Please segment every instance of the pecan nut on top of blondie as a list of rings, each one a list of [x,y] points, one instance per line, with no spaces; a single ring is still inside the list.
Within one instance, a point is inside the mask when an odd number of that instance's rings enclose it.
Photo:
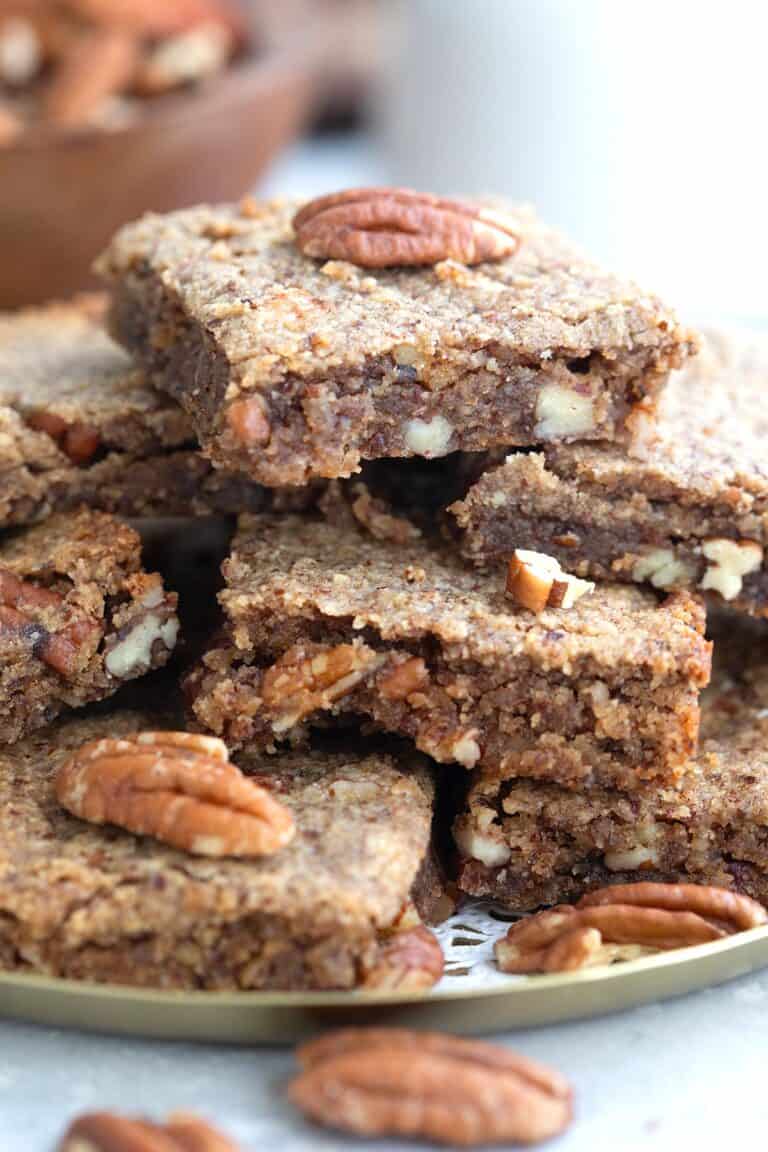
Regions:
[[[136,742],[142,754],[156,749],[162,717],[118,709],[107,715],[63,719],[0,753],[0,968],[82,979],[169,988],[343,988],[355,986],[379,957],[379,937],[396,927],[411,899],[426,918],[438,896],[429,869],[434,782],[424,759],[377,750],[286,754],[277,760],[244,753],[237,763],[247,779],[293,817],[296,832],[272,853],[251,859],[194,855],[195,843],[172,846],[149,836],[76,818],[57,800],[57,778],[69,759],[96,743],[110,756],[115,744]],[[155,793],[177,817],[178,794]],[[119,796],[127,806],[131,794],[124,789]]]
[[[447,200],[396,188],[347,191],[306,205],[246,202],[149,216],[120,230],[98,266],[113,288],[112,330],[160,387],[175,396],[191,416],[204,450],[218,467],[242,471],[268,486],[305,484],[309,478],[349,476],[366,459],[415,456],[436,457],[455,451],[543,442],[623,438],[627,419],[638,401],[656,395],[666,378],[695,349],[696,339],[657,298],[589,263],[524,206]]]

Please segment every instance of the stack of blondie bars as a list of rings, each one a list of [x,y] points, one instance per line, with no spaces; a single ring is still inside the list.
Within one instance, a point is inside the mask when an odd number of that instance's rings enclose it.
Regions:
[[[147,217],[122,229],[98,264],[110,299],[85,298],[0,318],[0,955],[2,968],[164,987],[323,988],[387,985],[382,966],[400,933],[410,939],[396,963],[440,973],[421,924],[443,915],[454,898],[490,897],[515,914],[574,899],[599,886],[641,879],[712,884],[768,899],[768,659],[761,665],[761,620],[768,612],[768,421],[760,405],[768,354],[755,337],[692,334],[659,299],[591,264],[523,207],[450,201],[391,189],[364,189],[298,205],[251,202]],[[176,556],[155,548],[163,575],[143,571],[138,533],[151,517],[156,541],[173,517]],[[222,567],[194,550],[211,517],[228,526]]]

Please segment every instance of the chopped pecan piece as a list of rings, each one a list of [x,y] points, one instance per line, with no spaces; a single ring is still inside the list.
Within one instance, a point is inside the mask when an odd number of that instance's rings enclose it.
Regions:
[[[286,731],[314,711],[327,709],[382,664],[386,658],[364,644],[346,644],[331,646],[297,644],[286,651],[264,674],[261,690],[264,703],[274,714],[271,727],[276,734]]]
[[[37,617],[46,610],[63,608],[64,598],[57,592],[20,579],[8,569],[0,569],[0,632],[15,633],[31,644],[34,655],[64,677],[70,678],[95,651],[103,634],[102,624],[80,613],[74,614],[72,620],[53,632]]]
[[[104,651],[104,666],[111,675],[119,679],[127,679],[151,670],[158,654],[173,651],[178,634],[177,595],[164,590],[162,579],[158,574],[136,573],[125,582],[137,611],[132,611],[130,620],[107,638]]]
[[[423,689],[429,681],[429,674],[424,660],[419,657],[413,657],[395,665],[381,676],[378,684],[380,695],[386,700],[400,700],[405,699],[414,692]]]
[[[164,1125],[144,1119],[123,1117],[109,1112],[94,1112],[77,1117],[68,1128],[59,1146],[59,1152],[238,1152],[237,1146],[221,1133],[199,1117],[189,1114],[173,1114]]]
[[[379,268],[402,265],[428,265],[452,258],[465,264],[500,260],[512,254],[519,247],[520,237],[515,223],[499,213],[457,200],[445,199],[405,189],[384,187],[349,190],[312,200],[296,214],[293,221],[298,246],[306,255],[320,259],[343,260],[364,267]]]
[[[526,550],[516,549],[508,565],[506,592],[522,606],[537,614],[548,608],[570,608],[581,597],[594,590],[594,584],[580,579],[563,571],[556,559],[545,554]]]
[[[426,990],[434,986],[442,977],[444,968],[444,958],[441,946],[434,932],[423,925],[418,924],[393,931],[382,940],[374,964],[365,972],[361,987],[367,990],[413,992]]]
[[[368,1137],[385,1135],[416,1138],[465,1147],[509,1142],[536,1143],[564,1131],[572,1117],[572,1093],[569,1085],[557,1072],[500,1047],[443,1034],[377,1028],[342,1030],[303,1045],[296,1053],[303,1070],[288,1089],[291,1100],[310,1118],[323,1125]]]
[[[100,450],[101,442],[99,434],[94,428],[80,421],[69,422],[57,414],[39,409],[27,414],[25,419],[28,426],[34,430],[44,432],[52,438],[73,463],[79,466],[84,466],[91,463]]]
[[[260,396],[255,395],[234,401],[227,409],[227,421],[232,432],[237,440],[242,444],[247,446],[260,447],[266,445],[270,438],[271,430],[264,403]]]
[[[665,950],[713,941],[728,934],[753,928],[768,922],[768,912],[754,900],[726,889],[701,885],[641,882],[604,888],[586,895],[574,906],[559,906],[525,918],[511,925],[505,937],[496,943],[496,958],[501,970],[511,973],[555,972],[609,962],[647,951]]]
[[[56,793],[60,804],[75,816],[96,824],[113,823],[141,836],[150,836],[190,853],[209,857],[271,855],[291,841],[295,830],[292,813],[261,785],[252,782],[229,760],[226,745],[219,739],[181,732],[143,732],[129,739],[108,739],[87,743],[62,764],[56,776]]]
[[[197,82],[222,70],[226,65],[233,51],[234,43],[231,31],[219,22],[206,22],[162,41],[151,49],[148,57],[141,65],[135,86],[142,95],[158,95],[186,84]]]

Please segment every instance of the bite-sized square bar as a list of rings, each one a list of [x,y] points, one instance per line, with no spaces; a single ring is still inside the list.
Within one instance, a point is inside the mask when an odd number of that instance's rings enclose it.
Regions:
[[[659,391],[670,368],[678,366],[695,347],[694,337],[658,299],[584,261],[571,247],[522,207],[508,207],[505,218],[521,242],[512,256],[471,268],[448,259],[421,268],[362,268],[345,260],[317,260],[299,250],[291,223],[297,204],[245,202],[241,205],[205,206],[163,216],[151,215],[122,229],[100,261],[100,271],[113,285],[112,331],[162,387],[176,397],[191,415],[204,449],[218,467],[241,470],[266,485],[302,484],[312,477],[348,477],[366,459],[415,456],[438,457],[458,449],[481,450],[490,446],[619,437],[636,402]]]
[[[262,760],[250,754],[239,763],[293,811],[297,828],[293,841],[274,856],[250,860],[197,858],[152,840],[74,819],[57,804],[53,783],[60,763],[85,742],[158,728],[157,717],[125,712],[60,722],[0,754],[0,968],[80,979],[172,988],[344,988],[356,985],[363,967],[375,958],[378,932],[393,926],[411,897],[419,905],[430,847],[433,800],[432,774],[414,757],[398,760],[388,753],[306,753]]]
[[[98,296],[82,296],[69,302],[0,315],[0,528],[42,520],[53,511],[71,510],[83,504],[125,516],[163,515],[260,510],[270,502],[269,494],[246,478],[213,471],[211,464],[198,452],[190,420],[180,407],[150,388],[124,352],[107,335],[103,326],[104,300]]]
[[[477,564],[496,564],[518,547],[550,552],[572,571],[591,578],[646,582],[663,589],[683,588],[708,590],[738,609],[755,614],[768,613],[768,418],[764,403],[768,379],[768,338],[708,333],[702,354],[684,371],[674,376],[658,402],[658,422],[639,420],[631,456],[607,444],[548,447],[542,454],[512,454],[501,466],[486,473],[452,509],[464,533],[463,553]]]
[[[177,639],[176,593],[166,592],[159,574],[143,572],[139,537],[130,527],[105,514],[84,510],[76,514],[58,514],[42,524],[16,533],[0,542],[0,742],[10,742],[47,723],[67,707],[76,707],[111,696],[124,683],[166,663]]]
[[[465,811],[458,817],[454,831],[461,855],[460,886],[469,894],[493,897],[515,912],[575,899],[588,890],[608,884],[647,880],[691,882],[735,887],[765,903],[768,899],[768,664],[753,668],[737,681],[720,672],[702,699],[701,745],[676,789],[649,786],[629,792],[597,786],[576,793],[542,781],[501,779],[497,773],[481,770],[473,778]]]
[[[228,636],[209,652],[188,685],[198,722],[230,743],[265,747],[300,736],[302,725],[344,713],[370,717],[380,728],[409,737],[437,761],[494,765],[502,773],[534,775],[577,786],[593,778],[634,782],[645,777],[673,779],[695,747],[698,724],[698,692],[709,677],[710,646],[703,638],[703,609],[684,593],[660,603],[656,594],[618,585],[599,586],[569,609],[550,609],[537,616],[505,596],[503,571],[485,576],[463,566],[449,545],[428,543],[419,538],[397,546],[342,525],[294,517],[244,516],[229,560],[223,564],[226,586],[219,596],[228,622]]]

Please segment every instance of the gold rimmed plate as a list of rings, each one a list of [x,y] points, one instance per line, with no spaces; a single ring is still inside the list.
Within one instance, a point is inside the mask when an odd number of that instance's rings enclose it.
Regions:
[[[441,1029],[461,1033],[488,1033],[590,1017],[678,996],[746,975],[768,964],[768,926],[709,943],[579,972],[528,977],[497,977],[491,985],[456,966],[430,994],[412,996],[355,992],[301,993],[261,992],[168,992],[54,979],[9,973],[0,974],[0,1015],[44,1025],[155,1038],[231,1043],[288,1044],[326,1027],[383,1025]]]

